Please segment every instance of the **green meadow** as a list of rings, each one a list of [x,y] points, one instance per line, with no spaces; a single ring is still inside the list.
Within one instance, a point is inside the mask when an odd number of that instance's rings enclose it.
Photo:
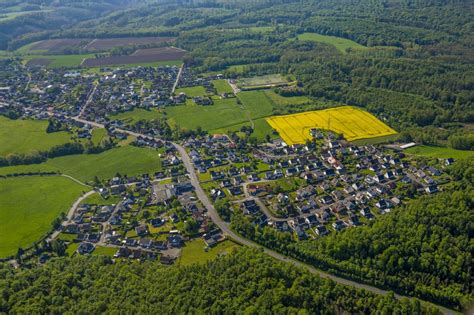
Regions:
[[[163,117],[162,113],[156,109],[151,109],[149,110],[137,108],[133,110],[121,113],[111,116],[110,115],[110,119],[115,120],[120,120],[125,122],[131,124],[139,120],[151,120],[158,119]]]
[[[71,180],[60,176],[33,176],[29,177],[20,177],[4,179],[0,179],[0,257],[5,257],[16,254],[18,248],[21,247],[25,248],[31,246],[34,242],[38,240],[50,230],[52,222],[62,213],[66,213],[77,198],[81,195],[85,188]]]
[[[66,143],[70,141],[70,135],[66,132],[45,133],[49,122],[45,121],[33,120],[12,120],[0,115],[0,155],[3,156],[12,153],[26,153],[36,151],[47,150],[54,146]]]
[[[66,156],[50,159],[45,162],[40,164],[3,167],[0,168],[0,175],[43,171],[56,171],[73,177],[81,181],[86,182],[93,181],[96,175],[99,179],[109,179],[115,176],[117,172],[123,175],[133,176],[145,173],[153,173],[161,170],[161,162],[157,151],[152,149],[129,146],[115,148],[98,154],[86,154]]]
[[[210,130],[232,125],[246,121],[247,119],[243,113],[241,107],[238,106],[236,98],[222,99],[215,97],[213,99],[214,104],[207,106],[197,105],[191,100],[187,100],[186,104],[182,105],[168,107],[165,109],[170,125],[177,125],[183,128],[190,129],[195,129],[199,126],[204,130]]]
[[[218,94],[227,93],[229,94],[234,92],[233,91],[231,87],[228,83],[227,80],[213,80],[212,83],[216,89]]]
[[[309,103],[312,102],[310,101],[312,100],[305,96],[296,96],[286,97],[279,94],[278,94],[272,90],[265,90],[265,95],[276,105],[282,106],[291,105],[297,105]]]
[[[197,263],[204,263],[217,257],[223,255],[229,254],[235,249],[239,248],[239,245],[230,240],[226,240],[209,249],[205,250],[206,245],[204,241],[199,238],[186,243],[182,250],[181,256],[178,261],[177,264],[181,266],[185,266]]]
[[[351,40],[339,37],[324,35],[319,34],[315,33],[305,33],[298,35],[298,40],[307,41],[312,41],[324,43],[332,45],[336,47],[341,53],[346,53],[348,48],[355,49],[366,49],[368,48],[355,42]]]
[[[221,99],[218,97],[213,97],[214,104],[207,106],[197,105],[191,100],[187,100],[187,104],[167,107],[165,110],[168,121],[172,126],[178,125],[179,127],[187,129],[196,129],[198,126],[211,133],[220,133],[237,132],[244,126],[251,126],[251,119],[255,127],[253,135],[251,136],[263,141],[268,134],[272,138],[277,137],[272,133],[273,129],[263,118],[273,115],[274,109],[280,109],[286,106],[294,104],[302,104],[311,103],[311,100],[305,97],[283,97],[270,90],[255,90],[253,91],[243,91],[237,94],[237,98]]]
[[[176,89],[175,94],[184,93],[185,93],[187,97],[191,97],[203,96],[207,94],[206,91],[205,87],[201,86],[195,86],[191,87],[187,87],[181,88]]]
[[[437,158],[444,158],[465,159],[474,156],[474,151],[470,151],[458,150],[450,148],[444,147],[439,147],[422,145],[406,149],[404,152],[410,154],[423,156]]]

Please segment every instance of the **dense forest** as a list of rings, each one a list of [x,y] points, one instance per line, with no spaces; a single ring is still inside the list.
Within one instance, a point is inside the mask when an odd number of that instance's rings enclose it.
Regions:
[[[234,215],[232,223],[234,228],[243,235],[269,247],[319,267],[347,277],[364,281],[456,307],[466,308],[473,299],[473,256],[474,214],[472,210],[474,206],[474,159],[458,162],[449,171],[457,179],[448,190],[433,197],[423,197],[391,212],[364,226],[350,229],[321,238],[295,243],[289,233],[280,233],[273,229],[255,227],[240,215]]]
[[[428,309],[415,300],[397,300],[391,295],[384,296],[376,295],[365,291],[339,285],[284,263],[277,262],[256,250],[241,249],[229,255],[219,258],[204,265],[193,265],[189,267],[163,267],[157,262],[133,263],[120,262],[113,263],[109,258],[95,257],[62,258],[52,261],[46,265],[27,270],[17,271],[5,265],[0,267],[0,313],[76,313],[88,314],[105,313],[134,313],[173,314],[184,313],[217,314],[243,313],[250,314],[264,313],[319,314],[414,314],[437,313],[432,309]]]
[[[15,0],[0,0],[0,50],[5,49],[15,49],[26,43],[36,40],[46,39],[59,29],[71,26],[81,21],[93,19],[120,9],[124,9],[134,4],[139,2],[135,0],[102,0],[86,1],[64,0],[59,1],[47,0],[38,1],[36,0],[25,1]]]

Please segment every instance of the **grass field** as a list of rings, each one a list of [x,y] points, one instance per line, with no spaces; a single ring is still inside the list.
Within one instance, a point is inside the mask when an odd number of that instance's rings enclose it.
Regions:
[[[273,129],[268,123],[264,117],[259,119],[253,120],[254,124],[254,130],[250,137],[253,137],[260,141],[265,141],[267,134],[272,139],[279,137],[273,133]],[[250,122],[245,122],[234,125],[217,129],[211,130],[210,129],[209,133],[214,134],[227,134],[233,132],[239,132],[242,127],[245,126],[251,127]]]
[[[218,94],[226,93],[231,94],[229,93],[233,93],[233,91],[229,84],[228,84],[227,80],[213,80],[212,83],[216,89]]]
[[[155,109],[145,110],[146,109],[135,108],[134,110],[121,113],[120,113],[116,115],[110,116],[110,119],[115,120],[120,120],[125,122],[126,123],[133,123],[139,120],[151,120],[158,119],[163,117],[163,114],[159,111]]]
[[[296,96],[288,97],[282,96],[276,93],[272,90],[265,90],[264,92],[267,97],[276,105],[282,106],[296,104],[296,105],[310,103],[311,101],[312,100],[305,96]]]
[[[188,100],[185,105],[173,106],[167,107],[165,111],[166,111],[169,123],[172,125],[178,125],[183,128],[194,129],[199,126],[204,130],[209,130],[221,128],[228,126],[237,124],[248,120],[243,113],[241,107],[237,106],[236,98],[223,99],[215,98],[213,100],[214,104],[209,106],[196,105],[193,101]]]
[[[237,249],[239,245],[229,240],[226,240],[218,244],[214,247],[210,249],[206,252],[204,249],[206,245],[202,239],[196,239],[186,243],[182,250],[182,254],[178,262],[178,265],[185,266],[190,265],[196,263],[204,263],[217,257],[220,255],[224,255],[232,252],[232,250]]]
[[[237,85],[242,89],[249,89],[262,87],[269,86],[273,86],[284,85],[288,84],[288,80],[279,74],[270,74],[272,75],[256,76],[257,77],[242,78],[237,80]]]
[[[245,91],[238,94],[238,97],[241,101],[245,110],[250,116],[251,118],[255,119],[265,117],[271,115],[273,110],[273,105],[269,98],[265,95],[264,91]]]
[[[61,212],[67,212],[69,208],[82,193],[84,187],[66,178],[58,176],[47,176],[45,177],[33,176],[31,177],[21,177],[5,179],[0,179],[0,257],[4,257],[16,254],[18,248],[22,247],[26,248],[39,239],[50,230],[52,221],[58,217]]]
[[[118,249],[109,247],[97,246],[93,252],[92,255],[97,255],[113,257],[115,253],[116,253]]]
[[[94,144],[95,145],[100,145],[102,141],[106,138],[107,134],[107,131],[104,129],[106,128],[97,128],[92,131],[92,136],[91,140]]]
[[[139,148],[131,146],[129,146],[115,148],[98,154],[85,154],[60,157],[47,160],[44,164],[4,167],[0,167],[0,174],[23,173],[31,171],[58,171],[64,174],[69,175],[84,182],[92,181],[96,175],[99,179],[109,179],[115,176],[117,172],[123,175],[133,176],[145,173],[152,173],[161,170],[161,163],[157,151],[145,148]]]
[[[191,87],[187,87],[181,88],[176,89],[175,94],[184,93],[185,93],[187,97],[192,97],[203,96],[207,94],[206,91],[206,89],[202,86],[195,86]]]
[[[312,138],[309,133],[310,129],[315,128],[330,130],[343,135],[347,141],[385,136],[397,133],[388,126],[369,113],[358,108],[347,106],[340,107],[316,111],[313,111],[290,115],[269,117],[267,120],[272,127],[277,130],[284,141],[288,144],[304,143]]]
[[[312,41],[326,43],[334,46],[343,53],[346,53],[348,48],[355,49],[366,49],[368,48],[348,39],[333,36],[323,35],[315,33],[304,33],[299,35],[298,36],[298,40],[308,41]]]
[[[45,121],[21,120],[12,120],[0,115],[0,155],[6,155],[12,153],[27,153],[32,151],[47,150],[56,145],[63,144],[70,141],[70,135],[66,132],[45,133],[49,122]]]
[[[444,158],[465,159],[474,156],[474,151],[470,151],[458,150],[450,148],[420,145],[415,147],[409,148],[403,151],[406,152],[404,153],[423,156],[437,158]]]
[[[110,196],[110,197],[106,199],[102,198],[100,194],[98,193],[94,193],[82,201],[81,204],[85,204],[104,205],[109,205],[116,204],[121,200],[121,196]]]

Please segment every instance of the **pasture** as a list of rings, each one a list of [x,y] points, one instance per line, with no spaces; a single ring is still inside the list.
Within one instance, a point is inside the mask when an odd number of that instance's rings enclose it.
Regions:
[[[346,140],[351,141],[361,139],[372,138],[396,134],[396,131],[392,129],[374,116],[366,111],[350,106],[343,106],[334,108],[282,116],[276,116],[267,118],[268,123],[275,129],[276,129],[284,141],[288,144],[302,144],[311,139],[310,129],[315,128],[329,130],[343,135]]]
[[[297,105],[309,103],[312,102],[310,101],[312,100],[305,96],[296,96],[286,97],[279,94],[278,94],[272,90],[265,90],[265,95],[276,105],[280,106],[293,105]]]
[[[207,106],[196,105],[192,100],[187,100],[185,105],[174,106],[166,107],[165,111],[168,117],[168,121],[172,126],[177,125],[183,128],[190,129],[195,129],[199,126],[204,130],[209,130],[221,128],[228,126],[237,124],[248,120],[243,113],[242,108],[237,105],[236,98],[223,99],[215,98],[213,100],[214,104]]]
[[[368,48],[355,42],[351,40],[339,37],[324,35],[319,34],[315,33],[304,33],[297,36],[298,40],[307,41],[312,41],[324,43],[332,45],[336,47],[340,52],[345,53],[347,52],[347,49],[366,49]]]
[[[47,150],[54,146],[66,143],[70,141],[70,135],[66,132],[45,133],[49,122],[38,120],[12,120],[3,116],[0,116],[0,156],[4,156],[13,153],[28,153],[34,151],[38,151]]]
[[[86,188],[65,177],[55,176],[32,176],[30,177],[20,177],[4,179],[0,179],[0,257],[5,257],[16,254],[18,248],[21,247],[25,248],[30,246],[49,231],[52,223],[62,212],[66,213],[74,202],[82,193]]]
[[[229,93],[233,93],[233,91],[229,84],[228,84],[227,80],[213,80],[212,83],[217,91],[218,94],[226,93],[231,94]]]
[[[175,94],[185,93],[187,97],[191,97],[189,98],[200,96],[205,96],[207,93],[205,87],[201,86],[191,86],[193,87],[188,87],[178,88],[175,90]]]
[[[204,130],[214,132],[232,130],[239,129],[244,125],[250,125],[250,119],[255,120],[272,115],[273,104],[266,96],[263,91],[246,91],[238,94],[238,98],[233,98],[221,99],[218,97],[213,97],[214,104],[207,106],[197,105],[191,100],[187,100],[186,104],[182,105],[166,107],[165,111],[171,126],[177,125],[183,128],[190,129],[195,129],[199,126]],[[176,90],[177,94],[182,91],[188,95],[198,96],[203,94],[204,87],[193,87]],[[237,99],[241,100],[241,105],[237,104]]]
[[[465,159],[474,156],[474,151],[462,150],[458,150],[450,148],[444,147],[428,146],[424,145],[420,145],[404,150],[405,153],[410,154],[423,156],[435,158],[444,158]]]
[[[144,173],[153,173],[161,170],[161,161],[156,150],[145,148],[141,148],[129,146],[115,148],[98,154],[84,154],[67,156],[50,159],[43,163],[39,164],[4,167],[0,167],[0,175],[19,173],[55,171],[64,174],[69,175],[84,182],[93,182],[95,175],[100,179],[110,179],[117,173],[130,176],[140,175]]]

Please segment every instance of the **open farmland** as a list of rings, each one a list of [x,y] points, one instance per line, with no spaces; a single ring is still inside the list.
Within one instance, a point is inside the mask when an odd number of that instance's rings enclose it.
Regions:
[[[88,67],[95,67],[117,65],[135,64],[139,64],[161,62],[170,62],[177,61],[181,60],[184,56],[186,52],[180,49],[171,47],[166,47],[162,48],[140,49],[130,55],[118,56],[113,56],[98,58],[88,58],[83,61],[82,65]]]
[[[174,41],[174,38],[170,37],[127,37],[125,38],[99,38],[95,39],[89,38],[74,38],[50,39],[39,41],[31,44],[25,45],[25,49],[20,48],[20,51],[29,52],[33,52],[38,51],[50,53],[56,53],[60,54],[64,52],[65,49],[80,49],[91,52],[106,51],[118,47],[152,45],[161,43]]]
[[[92,58],[95,56],[92,54],[79,54],[77,55],[32,55],[24,56],[23,60],[27,66],[45,66],[49,68],[59,68],[63,67],[68,68],[74,68],[79,67],[84,60],[88,58]]]
[[[111,49],[116,47],[133,46],[149,45],[166,42],[171,42],[175,39],[171,37],[129,37],[127,38],[107,38],[95,39],[88,43],[84,48],[90,51],[102,51]]]
[[[366,111],[350,106],[343,106],[341,107],[282,116],[276,116],[267,118],[268,123],[277,130],[284,141],[288,144],[301,144],[311,139],[310,129],[314,128],[330,130],[343,135],[349,141],[368,138],[372,138],[396,134],[396,131],[391,128]]]
[[[48,125],[48,121],[28,120],[12,120],[2,116],[0,116],[0,156],[7,155],[13,153],[28,153],[34,151],[38,151],[47,150],[54,146],[66,143],[70,141],[70,135],[66,132],[47,133],[46,130]]]
[[[73,203],[82,193],[86,188],[65,177],[57,176],[47,176],[43,177],[35,176],[0,179],[0,257],[5,257],[16,254],[18,247],[28,247],[41,238],[51,227],[52,222],[63,212],[67,212],[69,208]]]
[[[131,146],[125,146],[116,148],[97,154],[85,154],[65,156],[49,159],[45,162],[40,164],[0,167],[0,175],[17,173],[40,172],[49,172],[53,171],[68,175],[85,182],[93,181],[95,176],[101,179],[109,179],[115,176],[117,172],[124,175],[133,176],[139,175],[145,173],[152,173],[162,170],[161,161],[156,150]]]
[[[213,100],[214,104],[209,106],[196,105],[192,100],[187,100],[186,105],[172,106],[166,108],[166,112],[170,125],[177,125],[183,128],[190,129],[196,129],[199,125],[204,130],[209,130],[221,128],[248,121],[242,109],[238,106],[235,98],[223,99],[214,98]]]
[[[45,40],[37,42],[29,46],[29,51],[42,51],[50,53],[57,53],[62,51],[67,48],[81,48],[85,45],[91,41],[91,39],[48,39],[50,40]]]

